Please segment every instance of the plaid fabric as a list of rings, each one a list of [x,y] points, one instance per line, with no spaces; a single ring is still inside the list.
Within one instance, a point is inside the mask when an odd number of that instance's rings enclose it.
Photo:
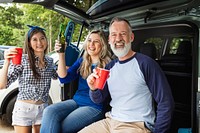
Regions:
[[[53,63],[53,59],[47,56],[45,56],[45,68],[40,68],[38,67],[39,61],[39,57],[35,57],[36,61],[36,66],[37,70],[41,76],[39,79],[34,78],[32,70],[30,68],[29,62],[28,55],[23,55],[22,58],[22,65],[18,65],[16,66],[12,64],[10,66],[8,74],[8,78],[7,87],[12,83],[18,79],[19,85],[19,91],[18,95],[17,100],[36,100],[34,101],[42,100],[43,102],[47,102],[48,98],[48,95],[51,83],[51,78],[56,79],[57,79],[58,76],[55,69],[55,64]]]

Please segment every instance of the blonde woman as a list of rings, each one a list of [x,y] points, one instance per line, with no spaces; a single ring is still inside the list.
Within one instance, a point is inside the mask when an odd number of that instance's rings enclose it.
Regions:
[[[92,71],[95,67],[99,67],[104,68],[110,60],[110,55],[107,41],[105,37],[103,32],[99,30],[92,30],[89,34],[85,42],[84,47],[85,51],[83,57],[79,58],[66,72],[65,57],[64,53],[58,53],[59,55],[58,73],[61,83],[68,83],[78,78],[79,82],[78,88],[73,98],[65,101],[54,104],[46,108],[44,112],[43,117],[41,129],[41,133],[76,133],[83,128],[88,125],[103,118],[104,117],[103,104],[96,104],[92,102],[89,96],[89,87],[85,79],[92,73]],[[57,40],[55,46],[55,51],[59,50],[61,46]]]

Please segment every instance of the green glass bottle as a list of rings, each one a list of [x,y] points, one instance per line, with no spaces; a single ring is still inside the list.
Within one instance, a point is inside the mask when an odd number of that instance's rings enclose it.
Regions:
[[[56,52],[63,53],[65,52],[65,34],[64,36],[65,32],[65,26],[62,22],[60,25],[60,30],[58,35],[58,39],[60,42],[61,46],[60,50],[59,50]]]

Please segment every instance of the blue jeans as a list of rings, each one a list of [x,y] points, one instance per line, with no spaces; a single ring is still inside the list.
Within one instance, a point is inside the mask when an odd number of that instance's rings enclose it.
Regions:
[[[104,116],[104,114],[99,110],[95,108],[89,106],[85,106],[79,107],[74,100],[67,100],[65,101],[53,104],[45,108],[43,113],[42,122],[41,126],[40,133],[76,133],[80,130],[86,126],[103,118]]]

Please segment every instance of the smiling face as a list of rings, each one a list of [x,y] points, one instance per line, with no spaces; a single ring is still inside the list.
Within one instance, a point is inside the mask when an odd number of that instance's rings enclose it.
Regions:
[[[47,48],[47,40],[45,36],[40,32],[39,32],[35,34],[31,37],[30,42],[31,46],[34,51],[35,55],[39,54],[44,53],[44,52]]]
[[[86,48],[89,55],[94,57],[94,56],[98,57],[101,50],[101,46],[102,48],[101,43],[101,39],[99,35],[100,34],[94,33],[92,33],[88,38],[87,43],[87,47]]]
[[[115,21],[117,22],[113,22],[112,25],[111,24],[109,31],[110,29],[109,39],[109,43],[111,46],[111,48],[115,55],[120,58],[125,57],[126,57],[126,56],[131,50],[131,42],[133,41],[134,37],[134,36],[127,23],[123,21]]]

